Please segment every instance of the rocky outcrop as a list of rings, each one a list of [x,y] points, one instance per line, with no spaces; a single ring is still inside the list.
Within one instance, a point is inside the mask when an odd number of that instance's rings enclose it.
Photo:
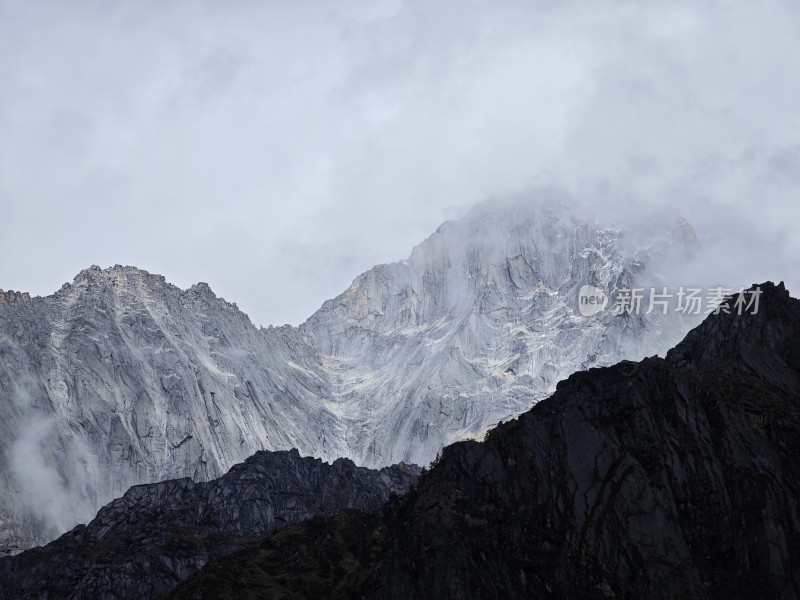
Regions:
[[[800,597],[800,339],[800,301],[791,299],[782,285],[764,284],[759,313],[737,315],[732,301],[689,334],[666,358],[654,357],[575,374],[559,385],[555,394],[515,420],[493,429],[486,441],[451,444],[408,497],[390,502],[383,518],[340,516],[328,522],[296,525],[252,547],[209,564],[174,592],[171,598],[257,598],[261,592],[279,598],[331,598],[418,599],[456,598],[795,599]],[[334,573],[323,581],[315,573]],[[339,556],[354,557],[344,565]]]
[[[31,301],[30,294],[27,292],[17,292],[13,290],[9,290],[5,291],[0,288],[0,310],[18,303]]]
[[[391,494],[403,494],[416,480],[420,469],[413,465],[397,465],[376,471],[357,466],[347,459],[339,459],[330,464],[311,458],[301,458],[296,450],[285,452],[259,452],[218,479],[205,483],[182,479],[135,487],[102,509],[87,526],[79,526],[46,546],[0,560],[0,599],[39,598],[159,598],[213,557],[226,554],[253,543],[252,538],[288,524],[317,516],[330,516],[345,509],[357,509],[368,512],[378,510]]]
[[[257,451],[293,449],[331,461],[342,455],[371,468],[399,462],[429,463],[444,444],[481,435],[490,427],[523,411],[552,392],[557,381],[576,370],[665,351],[689,329],[689,321],[674,313],[619,317],[610,309],[586,318],[578,312],[577,292],[585,284],[595,285],[609,295],[647,276],[648,266],[661,260],[682,261],[697,243],[688,224],[660,223],[630,231],[586,218],[559,207],[524,204],[490,205],[443,227],[413,251],[408,261],[377,267],[357,278],[344,294],[328,302],[301,327],[256,328],[235,305],[215,296],[203,282],[183,291],[158,276],[130,267],[88,268],[52,296],[12,304],[13,310],[0,310],[0,555],[44,543],[93,515],[102,506],[135,484],[185,477],[205,482]]]

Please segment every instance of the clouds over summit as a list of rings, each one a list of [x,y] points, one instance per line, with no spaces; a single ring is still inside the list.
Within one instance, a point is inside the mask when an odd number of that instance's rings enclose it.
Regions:
[[[614,204],[622,213],[672,206],[694,223],[713,257],[732,248],[746,248],[729,269],[745,283],[789,276],[798,247],[800,159],[800,38],[800,12],[795,2],[454,2],[245,2],[106,3],[82,0],[73,3],[0,1],[0,209],[5,227],[0,243],[0,285],[45,295],[88,264],[137,264],[185,287],[201,279],[249,313],[257,323],[299,322],[373,263],[399,259],[446,218],[457,216],[486,198],[549,186],[600,206]]]

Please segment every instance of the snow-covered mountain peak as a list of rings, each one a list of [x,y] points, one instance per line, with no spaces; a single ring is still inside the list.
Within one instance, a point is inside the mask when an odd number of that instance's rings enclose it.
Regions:
[[[645,278],[660,259],[684,260],[693,252],[694,234],[687,222],[657,220],[635,230],[586,216],[557,204],[512,202],[500,206],[481,205],[463,219],[447,223],[414,249],[406,261],[379,266],[359,276],[342,295],[326,303],[300,328],[318,351],[331,377],[334,400],[345,420],[349,441],[357,459],[371,465],[406,460],[425,462],[444,444],[478,432],[527,408],[534,399],[548,396],[556,382],[578,369],[659,352],[681,337],[688,327],[680,315],[638,315],[622,323],[610,310],[586,318],[578,312],[578,289],[588,284],[603,289],[608,296]]]

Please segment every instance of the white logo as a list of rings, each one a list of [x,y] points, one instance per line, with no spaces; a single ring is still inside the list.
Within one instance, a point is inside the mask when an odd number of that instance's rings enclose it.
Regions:
[[[608,298],[604,290],[590,285],[583,285],[578,294],[579,309],[581,314],[588,317],[596,314],[604,310],[608,303]]]

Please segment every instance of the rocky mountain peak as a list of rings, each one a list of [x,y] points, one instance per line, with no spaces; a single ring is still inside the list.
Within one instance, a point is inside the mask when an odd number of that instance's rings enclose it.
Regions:
[[[790,393],[800,394],[800,381],[796,375],[800,370],[800,355],[797,351],[794,337],[800,325],[800,301],[790,296],[783,283],[766,282],[759,285],[754,285],[741,293],[735,292],[727,297],[703,323],[687,334],[684,340],[668,353],[667,359],[676,364],[686,365],[701,372],[711,370],[723,370],[734,367],[759,370],[771,384],[778,386]],[[769,364],[760,364],[766,354],[771,357]]]
[[[468,433],[478,436],[493,423],[523,411],[532,397],[543,398],[553,391],[555,384],[575,370],[664,351],[680,339],[694,321],[681,315],[637,315],[623,323],[608,310],[589,318],[578,312],[578,291],[586,284],[597,287],[611,299],[617,290],[637,284],[663,259],[679,265],[692,251],[693,232],[687,222],[657,220],[626,227],[555,203],[513,201],[478,206],[463,219],[449,222],[412,250],[408,260],[377,267],[357,277],[348,290],[325,304],[300,327],[330,369],[339,413],[358,415],[348,425],[348,439],[357,440],[357,459],[370,464],[403,460],[426,463],[439,447]],[[416,441],[410,454],[407,442],[388,439],[379,444],[372,441],[388,422],[392,431],[413,432]],[[363,399],[370,398],[365,417]]]
[[[31,301],[30,293],[26,292],[22,292],[11,290],[4,290],[0,289],[0,309],[6,308],[23,303]]]
[[[131,283],[146,282],[152,285],[157,284],[166,284],[165,278],[161,275],[153,274],[147,271],[134,266],[117,264],[111,267],[104,268],[94,265],[80,271],[73,279],[73,284],[86,286],[91,285],[109,285],[124,283]]]

